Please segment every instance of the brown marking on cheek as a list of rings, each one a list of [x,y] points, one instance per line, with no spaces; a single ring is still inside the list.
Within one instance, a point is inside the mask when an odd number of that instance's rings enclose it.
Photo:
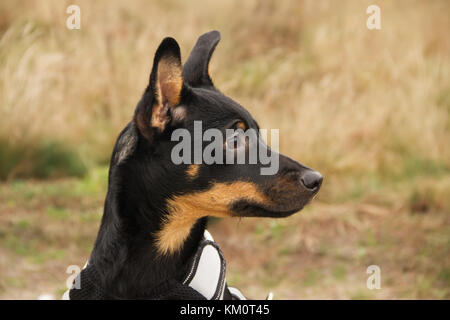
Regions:
[[[225,217],[231,217],[232,213],[229,208],[232,203],[238,200],[246,199],[254,202],[268,204],[272,202],[264,195],[263,195],[255,184],[249,182],[240,181],[232,183],[217,183],[210,189],[206,191],[177,196],[168,201],[169,213],[164,223],[162,229],[156,234],[157,247],[160,254],[172,254],[179,250],[188,236],[193,226],[198,219],[208,216]]]
[[[191,166],[190,164],[186,172],[186,173],[189,179],[193,180],[194,179],[197,177],[199,172],[200,166],[199,164],[192,164]]]

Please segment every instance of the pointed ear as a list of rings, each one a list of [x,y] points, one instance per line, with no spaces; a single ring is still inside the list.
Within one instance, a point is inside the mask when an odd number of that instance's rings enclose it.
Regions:
[[[149,84],[143,96],[136,109],[135,116],[135,123],[142,134],[151,141],[156,133],[163,132],[170,120],[171,109],[175,107],[180,103],[183,86],[182,69],[180,49],[176,41],[172,38],[165,38],[157,49],[155,56]]]
[[[186,83],[193,87],[213,87],[213,83],[209,75],[208,68],[209,70],[209,63],[216,46],[220,40],[220,33],[217,31],[211,31],[200,36],[183,68],[183,77]]]

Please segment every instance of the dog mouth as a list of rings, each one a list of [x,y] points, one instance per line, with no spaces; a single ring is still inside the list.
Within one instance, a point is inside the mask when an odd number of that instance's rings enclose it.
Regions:
[[[302,210],[309,202],[309,200],[302,203],[289,206],[285,205],[267,205],[259,203],[249,201],[245,200],[239,200],[234,203],[231,207],[234,216],[239,217],[263,217],[282,218],[290,216]]]

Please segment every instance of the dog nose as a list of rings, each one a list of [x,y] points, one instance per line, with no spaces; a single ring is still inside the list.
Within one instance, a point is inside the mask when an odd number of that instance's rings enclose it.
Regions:
[[[322,183],[323,179],[322,175],[319,172],[311,170],[308,170],[302,175],[300,179],[302,184],[309,190],[312,191],[318,191]]]

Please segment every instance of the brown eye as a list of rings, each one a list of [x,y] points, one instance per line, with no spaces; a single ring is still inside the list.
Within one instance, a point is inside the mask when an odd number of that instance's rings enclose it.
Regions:
[[[242,130],[237,130],[231,135],[227,138],[226,142],[227,148],[232,149],[238,149],[245,146],[245,136]]]

